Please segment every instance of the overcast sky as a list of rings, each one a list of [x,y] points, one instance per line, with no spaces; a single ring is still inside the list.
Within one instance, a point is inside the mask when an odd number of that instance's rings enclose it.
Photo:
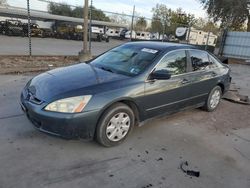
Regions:
[[[93,0],[93,4],[96,8],[101,9],[105,11],[110,11],[120,13],[132,14],[133,4],[136,8],[136,12],[145,17],[150,18],[152,17],[152,11],[151,13],[152,8],[153,6],[154,8],[157,3],[165,4],[168,8],[175,9],[181,7],[185,12],[195,14],[196,18],[201,17],[205,18],[206,17],[206,13],[205,12],[202,8],[200,3],[196,0]],[[47,11],[47,3],[41,2],[38,0],[30,0],[30,5],[32,9],[41,10]],[[25,8],[26,8],[26,1],[24,0],[7,0],[9,5],[14,6]],[[51,1],[58,2],[63,2],[67,3],[71,5],[82,6],[84,1],[85,0],[53,0]]]

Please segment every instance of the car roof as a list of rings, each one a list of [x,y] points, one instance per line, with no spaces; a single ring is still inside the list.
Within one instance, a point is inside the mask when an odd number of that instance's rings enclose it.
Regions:
[[[163,42],[147,41],[142,41],[138,42],[139,41],[135,42],[129,42],[124,45],[130,45],[146,48],[151,48],[163,51],[167,50],[182,49],[184,48],[189,49],[198,49],[198,48],[192,45],[186,44],[175,43],[167,42]]]

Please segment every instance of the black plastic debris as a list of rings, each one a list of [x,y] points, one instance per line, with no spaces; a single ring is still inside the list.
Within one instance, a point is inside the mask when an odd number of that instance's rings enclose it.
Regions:
[[[240,87],[238,87],[235,83],[231,83],[229,90],[229,91],[224,94],[222,98],[229,101],[236,103],[248,105],[250,105],[250,100],[248,96],[242,95],[240,93]]]
[[[188,162],[186,161],[182,162],[181,161],[180,168],[184,173],[185,173],[190,176],[199,177],[200,176],[200,172],[199,171],[189,170],[187,169],[188,165]]]
[[[228,92],[224,94],[223,99],[233,102],[241,104],[250,105],[250,101],[248,96],[241,95],[236,91],[228,91]]]
[[[147,185],[142,187],[142,188],[146,188],[153,187],[153,184],[149,184]]]
[[[164,159],[161,157],[156,160],[158,161],[162,161]]]

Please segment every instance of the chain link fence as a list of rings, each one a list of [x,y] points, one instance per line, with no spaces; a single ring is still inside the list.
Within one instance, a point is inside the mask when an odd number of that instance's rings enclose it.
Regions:
[[[63,3],[57,3],[46,0],[36,0],[43,3],[48,7],[47,11],[31,10],[33,0],[26,0],[27,5],[26,8],[15,7],[6,5],[0,7],[0,44],[0,55],[24,55],[63,56],[76,56],[83,48],[83,7],[79,6],[68,5]],[[211,33],[207,33],[191,29],[191,25],[185,26],[181,24],[172,25],[168,25],[168,23],[162,24],[161,20],[153,20],[137,13],[135,7],[131,6],[131,12],[127,13],[118,13],[106,11],[95,8],[90,0],[89,13],[89,27],[88,34],[89,48],[94,56],[104,52],[111,48],[128,41],[163,41],[189,43],[196,45],[203,45],[203,48],[207,48],[207,45],[216,43],[216,39]],[[174,30],[179,27],[183,28],[186,33],[182,36],[177,38]],[[162,25],[157,31],[151,28],[158,24]]]

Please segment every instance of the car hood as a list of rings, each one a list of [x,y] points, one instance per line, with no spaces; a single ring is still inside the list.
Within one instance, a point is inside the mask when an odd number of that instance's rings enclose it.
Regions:
[[[63,98],[65,97],[81,95],[94,93],[95,92],[90,90],[86,88],[96,88],[90,86],[97,86],[97,85],[109,82],[117,81],[130,78],[128,76],[112,73],[95,67],[84,63],[74,65],[70,66],[56,69],[43,73],[35,77],[28,83],[27,88],[28,92],[33,95],[37,99],[42,101],[49,102],[52,100]]]

